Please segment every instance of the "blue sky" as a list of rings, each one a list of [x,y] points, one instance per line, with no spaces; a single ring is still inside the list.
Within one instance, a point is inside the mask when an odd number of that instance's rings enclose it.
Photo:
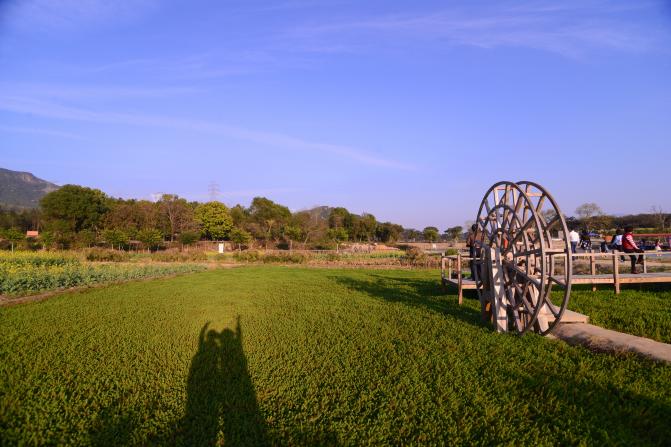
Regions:
[[[667,2],[641,1],[402,2],[382,1],[206,1],[0,0],[0,167],[28,171],[59,184],[74,183],[99,188],[114,196],[148,198],[152,193],[169,192],[194,200],[209,200],[208,185],[217,183],[222,202],[248,204],[253,196],[264,195],[295,210],[317,205],[337,205],[412,227],[461,225],[474,217],[483,194],[494,181],[532,179],[548,187],[568,215],[582,202],[595,202],[611,213],[647,212],[654,204],[670,212],[669,185],[671,162],[671,5]]]

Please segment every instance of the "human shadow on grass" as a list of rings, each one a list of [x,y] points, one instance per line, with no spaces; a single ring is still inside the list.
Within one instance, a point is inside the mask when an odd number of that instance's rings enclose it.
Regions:
[[[187,384],[187,398],[186,413],[182,421],[178,443],[183,445],[194,446],[229,445],[252,445],[257,446],[269,444],[265,421],[260,411],[254,387],[249,374],[246,358],[242,346],[242,333],[239,317],[235,331],[225,329],[219,332],[209,328],[209,322],[202,327],[199,336],[199,348],[192,361]]]
[[[330,276],[334,281],[349,288],[386,301],[402,303],[410,306],[422,308],[439,313],[449,315],[455,318],[474,325],[482,325],[480,312],[467,306],[460,306],[455,298],[451,296],[446,296],[437,280],[432,280],[396,277],[374,274],[370,274],[364,279],[340,276]]]

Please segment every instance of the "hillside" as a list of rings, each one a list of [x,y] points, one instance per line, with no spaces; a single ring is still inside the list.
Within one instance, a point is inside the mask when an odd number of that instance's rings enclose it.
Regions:
[[[32,174],[27,172],[21,172],[0,168],[0,207],[7,208],[18,208],[20,209],[37,207],[41,198],[46,194],[59,188],[59,186],[36,177]]]

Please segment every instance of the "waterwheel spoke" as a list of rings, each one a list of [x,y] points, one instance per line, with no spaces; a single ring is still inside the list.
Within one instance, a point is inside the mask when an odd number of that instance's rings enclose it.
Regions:
[[[536,210],[539,214],[541,212],[542,208],[547,197],[545,194],[543,194],[541,195],[536,207]]]
[[[517,258],[518,257],[534,255],[536,256],[540,256],[544,253],[543,252],[541,248],[537,248],[537,249],[526,250],[524,251],[513,253],[513,257]]]
[[[503,252],[503,254],[507,254],[517,242],[519,242],[521,238],[525,235],[525,231],[528,230],[530,225],[534,223],[534,220],[529,220],[521,226],[523,227],[519,227],[519,223],[517,225],[518,228],[516,229],[517,233],[512,239],[509,244],[507,248]],[[519,220],[514,221],[519,222]]]
[[[561,222],[561,216],[557,215],[554,217],[549,221],[547,223],[545,226],[545,229],[546,231],[552,228],[556,224]]]
[[[523,270],[519,268],[512,262],[508,261],[504,261],[505,266],[508,268],[513,270],[523,277],[525,280],[530,282],[536,286],[539,290],[542,288],[541,283],[538,279],[534,278],[528,274]]]

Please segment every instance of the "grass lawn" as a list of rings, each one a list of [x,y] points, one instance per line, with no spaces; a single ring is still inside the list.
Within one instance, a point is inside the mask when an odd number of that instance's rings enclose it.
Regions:
[[[639,285],[624,285],[620,295],[614,294],[612,286],[600,286],[596,292],[592,292],[591,286],[574,286],[572,290],[569,308],[590,316],[590,322],[599,326],[649,338],[666,343],[671,343],[671,286],[667,284],[643,284]]]
[[[500,335],[480,325],[477,302],[470,300],[460,307],[453,296],[441,293],[436,271],[394,271],[311,269],[276,267],[249,267],[205,272],[169,279],[125,284],[67,294],[39,303],[0,309],[0,438],[2,444],[209,445],[222,441],[227,445],[296,444],[513,444],[518,445],[585,444],[669,445],[671,441],[671,367],[630,356],[599,354],[540,337]]]

